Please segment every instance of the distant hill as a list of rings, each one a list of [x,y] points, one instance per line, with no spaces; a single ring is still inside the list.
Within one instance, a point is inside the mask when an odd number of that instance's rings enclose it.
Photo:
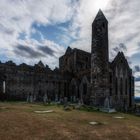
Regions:
[[[136,103],[140,103],[140,97],[135,97],[135,101]]]

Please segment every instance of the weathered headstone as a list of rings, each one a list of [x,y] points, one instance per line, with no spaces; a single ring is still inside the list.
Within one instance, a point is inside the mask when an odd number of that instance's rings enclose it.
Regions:
[[[115,109],[110,107],[110,101],[109,97],[106,97],[104,101],[104,107],[100,109],[100,111],[110,113],[116,112],[116,110]]]
[[[33,103],[33,95],[30,95],[30,102]]]
[[[68,106],[68,104],[67,97],[64,97],[64,107]]]
[[[56,93],[55,98],[55,102],[58,102],[58,95]]]
[[[47,94],[44,94],[43,101],[45,103],[46,103],[48,99]]]
[[[30,97],[28,93],[27,98],[27,102],[30,102]]]

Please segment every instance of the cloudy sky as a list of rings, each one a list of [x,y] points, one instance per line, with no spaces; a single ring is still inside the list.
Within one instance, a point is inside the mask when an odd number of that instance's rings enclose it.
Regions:
[[[66,50],[67,46],[76,47],[90,52],[91,40],[91,24],[95,17],[99,9],[102,9],[107,18],[109,22],[109,32],[110,62],[119,50],[123,51],[128,59],[130,65],[136,78],[136,95],[140,97],[140,65],[139,61],[140,57],[140,12],[139,8],[140,2],[139,0],[0,0],[0,61],[5,62],[12,59],[15,63],[20,64],[24,62],[28,64],[33,65],[40,60],[42,60],[44,64],[48,64],[52,68],[58,65],[58,59]]]

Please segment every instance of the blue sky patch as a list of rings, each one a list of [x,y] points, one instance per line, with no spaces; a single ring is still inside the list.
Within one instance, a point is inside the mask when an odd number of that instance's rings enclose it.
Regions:
[[[52,25],[46,25],[34,23],[32,26],[33,30],[34,28],[36,32],[31,34],[31,38],[33,38],[39,41],[41,40],[41,36],[42,34],[43,38],[48,40],[53,41],[58,44],[60,45],[67,46],[67,44],[65,44],[63,38],[60,38],[64,36],[64,35],[67,36],[65,33],[65,30],[69,28],[70,22],[66,22],[64,23]]]

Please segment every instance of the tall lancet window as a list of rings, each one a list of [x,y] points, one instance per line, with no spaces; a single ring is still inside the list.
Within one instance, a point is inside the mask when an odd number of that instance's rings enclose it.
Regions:
[[[116,86],[115,84],[115,92],[117,96],[118,93],[118,78],[116,76],[115,82]]]
[[[123,81],[121,77],[120,82],[120,94],[123,95]]]
[[[127,80],[126,78],[125,81],[125,93],[127,96],[127,90],[128,92],[127,88],[128,89],[127,83],[128,85]]]
[[[6,88],[5,81],[3,81],[3,93],[5,93],[6,92]]]

